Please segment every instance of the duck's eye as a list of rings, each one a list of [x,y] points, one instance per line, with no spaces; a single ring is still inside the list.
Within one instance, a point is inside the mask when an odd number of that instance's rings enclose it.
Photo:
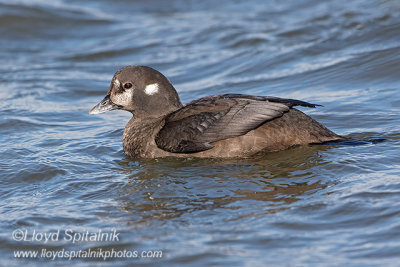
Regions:
[[[132,84],[130,83],[125,83],[124,86],[125,89],[128,89],[132,87]]]

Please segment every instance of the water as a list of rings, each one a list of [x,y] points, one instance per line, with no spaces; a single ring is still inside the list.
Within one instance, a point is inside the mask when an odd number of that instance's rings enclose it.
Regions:
[[[256,1],[139,1],[88,1],[0,0],[0,114],[0,169],[1,181],[0,266],[15,266],[28,263],[32,266],[73,264],[83,266],[98,264],[108,266],[136,264],[146,266],[174,266],[180,264],[191,266],[220,265],[245,266],[282,265],[290,266],[325,265],[397,266],[400,259],[400,158],[400,82],[400,5],[398,1]],[[88,110],[102,99],[116,69],[129,64],[148,65],[160,70],[173,82],[184,103],[202,96],[220,93],[241,93],[296,98],[325,106],[303,110],[335,132],[356,139],[386,138],[386,142],[354,145],[305,146],[244,160],[180,159],[139,160],[126,158],[122,150],[122,132],[130,114],[118,111],[98,116],[88,116]],[[88,250],[136,251],[140,256],[109,258],[74,258],[69,261],[65,252]],[[118,240],[88,241],[83,237],[86,232],[95,235],[98,231],[118,233]],[[37,258],[15,259],[14,252],[39,251]],[[42,250],[61,253],[54,260],[41,256]],[[81,239],[75,242],[69,239],[72,233]],[[44,234],[52,236],[54,240],[44,241]]]

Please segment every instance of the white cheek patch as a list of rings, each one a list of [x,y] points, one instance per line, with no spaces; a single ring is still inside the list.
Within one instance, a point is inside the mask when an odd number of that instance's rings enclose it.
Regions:
[[[153,95],[157,93],[158,93],[159,89],[159,87],[158,83],[154,83],[154,84],[147,85],[145,89],[146,90],[144,90],[147,95]]]
[[[111,98],[112,102],[119,105],[126,106],[130,103],[133,95],[133,90],[128,90],[120,94],[113,95]]]

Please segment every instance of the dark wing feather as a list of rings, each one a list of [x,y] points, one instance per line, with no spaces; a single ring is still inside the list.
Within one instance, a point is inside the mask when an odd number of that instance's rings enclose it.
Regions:
[[[297,100],[272,97],[264,97],[236,94],[228,94],[224,95],[216,95],[198,99],[191,102],[168,116],[164,126],[157,135],[156,140],[157,145],[162,149],[170,152],[181,153],[190,153],[204,151],[213,147],[211,143],[229,138],[243,135],[259,126],[267,121],[280,117],[292,107],[298,105],[310,107],[315,107],[316,105]]]
[[[261,101],[267,101],[286,104],[290,107],[297,106],[302,106],[307,107],[314,108],[318,106],[322,106],[323,105],[313,104],[304,101],[293,99],[289,99],[270,96],[257,96],[238,94],[225,94],[223,95],[216,95],[216,97],[229,98],[236,98],[249,99]]]

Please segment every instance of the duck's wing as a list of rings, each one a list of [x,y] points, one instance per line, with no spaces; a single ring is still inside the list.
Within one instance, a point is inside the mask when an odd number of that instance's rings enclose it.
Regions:
[[[256,128],[266,122],[282,116],[286,112],[292,107],[297,105],[309,107],[315,107],[317,105],[298,100],[237,94],[228,94],[224,95],[217,95],[201,98],[191,102],[168,116],[165,121],[165,124],[156,137],[156,144],[163,150],[175,153],[192,153],[207,150],[213,147],[212,143],[220,140],[243,135]]]

